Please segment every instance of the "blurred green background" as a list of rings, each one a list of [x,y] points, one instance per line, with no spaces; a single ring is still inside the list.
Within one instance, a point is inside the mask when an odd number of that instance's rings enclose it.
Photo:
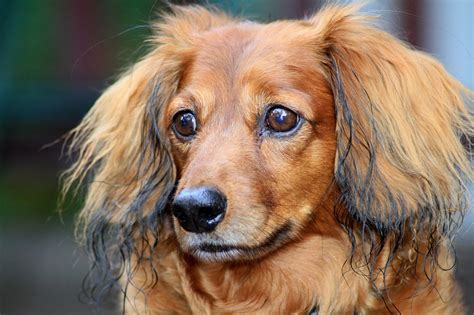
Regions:
[[[77,123],[94,101],[107,83],[106,79],[137,59],[143,52],[143,40],[148,34],[147,22],[156,15],[151,11],[155,1],[51,1],[25,0],[21,1],[2,1],[0,7],[1,48],[0,53],[0,127],[1,158],[2,171],[0,179],[0,220],[1,224],[30,223],[34,224],[54,215],[51,211],[56,206],[58,165],[60,144],[42,149],[45,145],[52,143]],[[160,10],[160,3],[156,3],[155,10]]]
[[[61,216],[57,213],[58,187],[58,176],[68,165],[67,159],[61,159],[61,136],[76,125],[115,75],[138,59],[147,50],[142,41],[150,34],[148,25],[165,6],[163,1],[147,0],[26,0],[18,1],[0,0],[0,314],[92,314],[94,310],[78,301],[82,281],[87,271],[87,263],[81,250],[76,247],[73,238],[73,218],[79,205],[71,202]],[[375,0],[365,10],[381,16],[381,26],[396,35],[437,56],[457,78],[472,89],[474,68],[474,0],[427,0],[421,1],[399,0]],[[215,4],[228,11],[264,21],[280,18],[298,18],[313,13],[324,2],[316,0],[268,0],[240,1],[168,1],[179,4],[204,2]],[[466,291],[466,300],[471,303],[474,299],[473,218],[469,216],[459,238],[458,251],[460,258],[460,279]]]

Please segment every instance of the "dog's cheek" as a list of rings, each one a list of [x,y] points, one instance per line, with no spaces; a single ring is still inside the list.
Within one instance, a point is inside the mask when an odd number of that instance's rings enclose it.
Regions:
[[[184,149],[182,144],[178,143],[176,142],[178,141],[171,141],[171,154],[176,168],[177,174],[177,179],[179,180],[183,174],[183,170],[186,164],[186,162],[188,158],[188,150]]]
[[[266,162],[268,171],[272,180],[263,181],[261,190],[267,190],[266,196],[271,196],[267,203],[272,206],[272,210],[274,218],[284,218],[297,224],[303,224],[317,210],[329,188],[333,174],[336,145],[335,140],[333,135],[327,135],[327,137],[319,138],[312,136],[302,143],[297,143],[293,145],[299,145],[299,150],[294,149],[290,150],[280,146],[284,151],[275,151],[275,148],[266,147],[261,149],[268,149],[265,153],[267,157]]]

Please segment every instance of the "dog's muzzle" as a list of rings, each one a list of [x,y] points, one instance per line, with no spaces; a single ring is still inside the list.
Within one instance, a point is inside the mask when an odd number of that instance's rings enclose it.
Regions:
[[[220,222],[224,219],[227,202],[225,195],[213,187],[196,187],[184,189],[176,196],[172,205],[172,212],[177,219],[184,230],[194,233],[208,233],[213,231]]]

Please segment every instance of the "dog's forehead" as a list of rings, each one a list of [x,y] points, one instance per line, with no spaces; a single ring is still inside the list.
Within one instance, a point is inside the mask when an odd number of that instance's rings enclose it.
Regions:
[[[309,63],[314,64],[314,57],[315,53],[311,48],[311,39],[306,28],[296,22],[286,21],[267,24],[262,24],[247,22],[238,23],[214,29],[199,35],[199,41],[195,48],[194,61],[194,71],[210,71],[224,74],[226,78],[236,79],[256,67],[261,68],[265,67],[272,71],[284,66],[307,68]]]
[[[305,90],[304,86],[310,84],[314,86],[320,85],[323,80],[316,56],[317,55],[306,27],[295,22],[286,21],[268,24],[262,24],[245,22],[222,27],[200,34],[187,69],[181,83],[189,91],[199,91],[199,95],[210,95],[216,103],[218,98],[220,104],[234,104],[245,95],[252,98],[261,95],[278,97],[277,93],[286,93],[290,90]]]

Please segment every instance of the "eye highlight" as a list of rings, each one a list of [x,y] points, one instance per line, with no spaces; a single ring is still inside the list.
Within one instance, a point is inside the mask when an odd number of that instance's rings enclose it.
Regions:
[[[195,115],[192,111],[188,110],[183,110],[176,113],[173,117],[173,123],[172,125],[174,133],[180,138],[184,140],[189,140],[196,134],[197,126],[197,121]]]
[[[276,105],[271,107],[270,107],[266,114],[265,121],[265,127],[274,133],[285,133],[290,132],[298,127],[300,120],[299,115],[287,108],[280,105]]]

